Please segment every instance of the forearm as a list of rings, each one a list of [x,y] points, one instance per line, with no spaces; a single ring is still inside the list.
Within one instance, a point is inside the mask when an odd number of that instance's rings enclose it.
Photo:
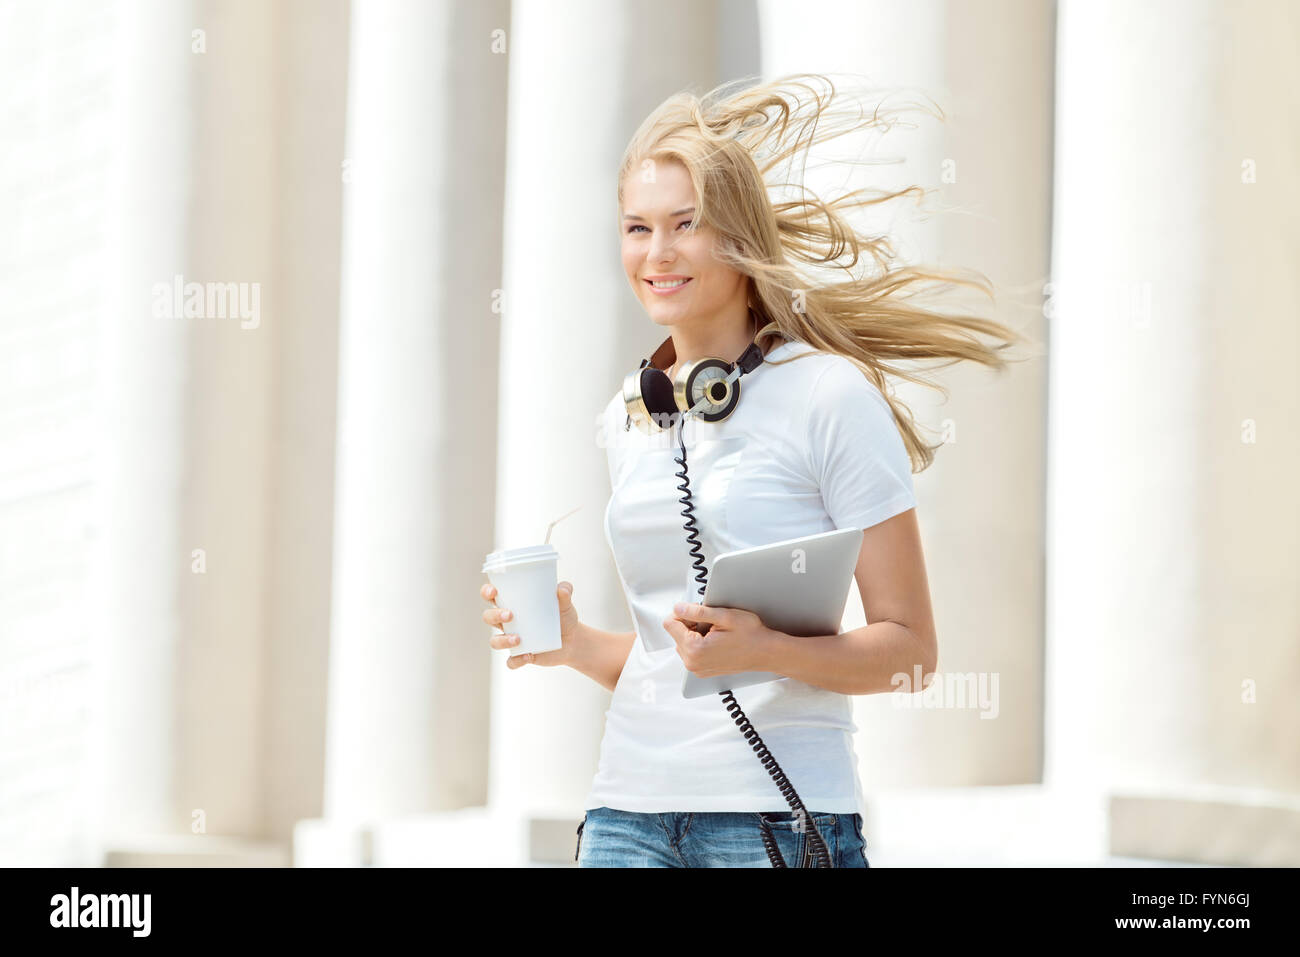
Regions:
[[[615,687],[635,639],[635,632],[619,633],[608,632],[579,623],[577,633],[578,637],[573,658],[569,666],[597,682],[611,692]]]
[[[835,636],[797,637],[775,631],[771,633],[762,654],[762,670],[788,676],[813,686],[852,695],[898,691],[921,692],[937,664],[937,652],[933,642],[926,642],[906,626],[893,621],[883,620]]]

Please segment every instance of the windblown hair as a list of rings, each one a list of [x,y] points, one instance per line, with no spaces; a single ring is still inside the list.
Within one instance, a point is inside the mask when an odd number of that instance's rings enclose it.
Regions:
[[[928,292],[962,286],[994,298],[991,282],[980,273],[901,264],[888,238],[863,235],[846,214],[911,195],[920,200],[926,191],[915,185],[895,192],[856,190],[830,200],[820,199],[802,184],[781,181],[781,173],[793,178],[795,162],[815,146],[845,134],[888,130],[907,107],[865,113],[862,99],[838,93],[827,75],[800,74],[752,87],[725,84],[700,97],[685,92],[672,96],[652,112],[630,140],[618,174],[618,198],[621,209],[625,179],[631,175],[651,175],[656,161],[676,159],[688,170],[697,198],[691,229],[710,227],[718,236],[715,256],[749,278],[749,305],[759,324],[756,340],[779,336],[850,358],[888,400],[916,473],[929,466],[940,443],[928,446],[920,437],[910,409],[891,394],[885,379],[892,375],[948,393],[942,386],[897,363],[943,358],[937,369],[967,359],[1001,370],[1009,360],[1001,352],[1024,338],[1005,325],[989,319],[928,308],[919,300]],[[978,333],[1000,340],[994,347],[978,340]]]

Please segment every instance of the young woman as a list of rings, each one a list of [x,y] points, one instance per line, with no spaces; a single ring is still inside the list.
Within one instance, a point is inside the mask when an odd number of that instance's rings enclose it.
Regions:
[[[580,622],[569,581],[558,586],[563,648],[509,659],[509,665],[568,665],[613,691],[599,763],[578,836],[579,866],[771,866],[766,846],[774,841],[788,867],[808,862],[817,838],[790,806],[716,694],[684,699],[682,678],[767,670],[788,678],[738,689],[736,699],[801,798],[833,867],[868,867],[849,696],[899,690],[895,675],[933,674],[939,656],[910,475],[931,464],[934,448],[923,444],[908,412],[889,392],[886,374],[933,385],[889,360],[970,359],[999,369],[1017,334],[994,321],[928,310],[915,297],[928,283],[969,285],[987,291],[987,281],[896,264],[886,241],[861,235],[843,214],[913,192],[819,200],[805,190],[785,200],[770,198],[767,176],[826,139],[887,121],[883,112],[839,111],[842,99],[826,77],[798,77],[733,92],[672,96],[635,133],[621,164],[618,193],[623,267],[633,290],[652,321],[670,333],[651,361],[671,377],[683,362],[711,356],[734,363],[751,343],[759,343],[764,361],[740,378],[740,400],[727,418],[655,434],[631,428],[621,386],[604,409],[603,432],[613,493],[606,511],[606,532],[636,625],[627,633],[608,633]],[[770,629],[750,611],[702,606],[683,519],[678,442],[684,443],[699,541],[708,560],[722,552],[850,526],[865,528],[855,575],[868,625],[837,636],[796,637]],[[484,621],[506,631],[512,616],[486,584]],[[493,635],[492,648],[511,648],[517,635]],[[986,347],[974,334],[992,335],[1002,343]],[[710,623],[703,636],[688,625]]]

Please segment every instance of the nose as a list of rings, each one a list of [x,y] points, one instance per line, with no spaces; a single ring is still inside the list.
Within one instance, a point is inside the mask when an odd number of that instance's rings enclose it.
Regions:
[[[653,234],[647,250],[647,261],[653,263],[669,262],[676,258],[672,237],[657,229]]]

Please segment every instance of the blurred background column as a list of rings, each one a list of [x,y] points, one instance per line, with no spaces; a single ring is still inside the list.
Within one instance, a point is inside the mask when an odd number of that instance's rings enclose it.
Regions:
[[[344,138],[347,101],[349,0],[281,0],[274,5],[278,13],[276,184],[277,284],[280,322],[277,334],[276,414],[273,421],[274,482],[270,488],[269,592],[263,752],[267,833],[287,845],[297,819],[322,813],[325,758],[326,689],[329,657],[339,336],[342,201],[345,189]]]
[[[1111,854],[1238,864],[1300,864],[1300,757],[1293,734],[1300,721],[1300,589],[1295,575],[1300,523],[1294,486],[1300,458],[1294,432],[1300,413],[1296,366],[1300,351],[1300,193],[1296,170],[1299,9],[1290,2],[1090,2],[1064,2],[1061,9],[1056,228],[1052,295],[1051,506],[1047,777],[1064,788],[1107,794]]]
[[[355,3],[352,10],[346,158],[334,575],[325,804],[325,821],[349,826],[482,802],[486,798],[488,665],[478,588],[495,499],[497,331],[493,292],[498,286],[507,57],[493,49],[493,31],[508,27],[508,3],[407,2]]]
[[[92,561],[103,632],[95,651],[96,694],[90,815],[96,842],[96,865],[141,838],[188,833],[188,820],[173,776],[187,741],[175,718],[182,698],[178,684],[187,625],[182,594],[191,579],[190,549],[212,547],[212,542],[196,542],[184,527],[187,409],[198,320],[152,318],[152,289],[178,273],[193,273],[187,207],[192,154],[191,113],[194,87],[191,50],[179,40],[195,26],[192,2],[165,5],[136,3],[122,7],[117,35],[123,45],[116,73],[115,119],[122,131],[106,192],[118,226],[102,340],[100,408],[104,411],[96,458],[102,463],[96,560]]]
[[[103,641],[99,643],[95,820],[100,859],[108,864],[175,863],[226,856],[234,863],[284,862],[287,848],[247,842],[288,840],[287,826],[277,833],[266,813],[265,761],[274,760],[275,737],[265,732],[271,520],[268,494],[276,462],[275,367],[285,297],[277,276],[277,192],[276,140],[278,12],[255,3],[132,3],[121,7],[119,69],[113,92],[118,109],[112,195],[116,261],[107,279],[113,291],[102,340],[102,534],[96,560]]]

